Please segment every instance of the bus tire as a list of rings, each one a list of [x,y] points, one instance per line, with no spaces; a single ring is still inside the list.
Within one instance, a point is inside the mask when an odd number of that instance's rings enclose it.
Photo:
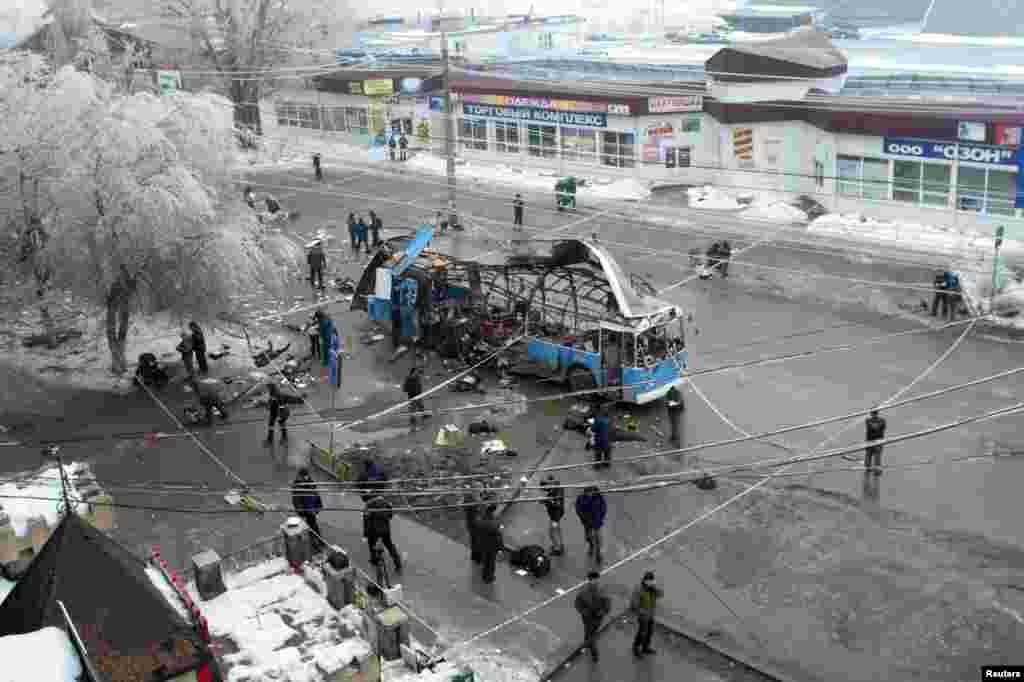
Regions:
[[[577,365],[570,368],[567,375],[567,380],[570,391],[574,392],[587,390],[596,388],[596,383],[589,369],[585,367]]]

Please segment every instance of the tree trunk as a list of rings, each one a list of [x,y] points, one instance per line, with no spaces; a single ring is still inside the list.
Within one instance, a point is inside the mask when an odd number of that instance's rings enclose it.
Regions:
[[[261,117],[259,106],[260,88],[257,82],[246,80],[232,80],[230,87],[230,96],[234,106],[234,121],[240,127],[250,128],[256,135],[262,135]]]

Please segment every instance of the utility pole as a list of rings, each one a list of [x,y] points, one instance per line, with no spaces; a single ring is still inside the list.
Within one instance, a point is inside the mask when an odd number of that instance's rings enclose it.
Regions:
[[[453,103],[450,86],[450,71],[447,35],[444,29],[444,15],[440,16],[441,28],[441,56],[443,64],[443,76],[445,131],[445,149],[448,193],[449,226],[454,229],[458,224],[456,205],[455,139],[456,129]]]
[[[62,490],[63,506],[63,514],[69,514],[73,513],[68,491],[69,484],[59,451],[59,447],[55,445],[48,445],[43,450],[43,457],[55,460],[58,464]]]
[[[991,313],[997,289],[999,264],[999,254],[1003,241],[1005,230],[1004,226],[999,226],[995,231],[994,253],[992,271],[992,288],[989,303],[989,311]]]

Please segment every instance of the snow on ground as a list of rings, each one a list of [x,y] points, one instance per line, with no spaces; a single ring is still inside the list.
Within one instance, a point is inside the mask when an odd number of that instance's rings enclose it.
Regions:
[[[164,597],[187,622],[191,622],[191,616],[188,612],[178,596],[176,591],[169,581],[160,570],[152,566],[147,566],[145,570],[147,575]]]
[[[58,506],[62,503],[61,493],[60,470],[58,466],[53,466],[24,477],[20,480],[10,481],[0,484],[0,510],[7,515],[16,534],[22,537],[27,536],[29,520],[33,518],[43,518],[50,529],[55,527],[59,518]],[[78,463],[64,464],[66,475],[72,480],[84,465]],[[70,496],[74,499],[73,491]]]
[[[436,666],[434,671],[424,671],[418,674],[408,669],[391,669],[385,677],[386,682],[450,682],[456,674],[470,670],[476,672],[475,679],[484,682],[538,682],[541,677],[540,665],[536,663],[531,665],[507,656],[497,649],[472,649],[465,651],[457,650],[448,655],[446,661]]]
[[[461,178],[471,178],[481,182],[515,185],[532,190],[554,192],[554,186],[560,176],[555,171],[528,168],[498,164],[487,164],[471,161],[459,160],[457,164],[457,172]],[[586,179],[586,185],[577,188],[577,197],[584,198],[626,200],[643,200],[650,196],[650,189],[640,182],[631,178],[615,180],[595,177]],[[421,153],[414,156],[405,164],[406,168],[432,174],[441,175],[446,174],[446,159],[426,153]]]
[[[82,674],[81,662],[70,640],[64,631],[56,627],[47,627],[28,634],[0,637],[0,682],[77,682]]]
[[[806,222],[807,216],[804,212],[788,203],[786,198],[771,192],[753,192],[731,193],[710,185],[686,189],[690,207],[706,210],[730,211],[743,218],[767,222],[780,223]]]
[[[200,601],[191,583],[189,588],[209,624],[213,637],[230,639],[239,651],[224,656],[223,660],[228,669],[227,682],[255,682],[270,679],[307,680],[325,679],[355,659],[364,663],[371,654],[370,645],[360,636],[356,625],[362,625],[353,614],[344,609],[339,615],[328,603],[318,587],[318,577],[311,574],[300,575],[292,573],[283,559],[275,559],[224,577],[229,591],[209,601]]]

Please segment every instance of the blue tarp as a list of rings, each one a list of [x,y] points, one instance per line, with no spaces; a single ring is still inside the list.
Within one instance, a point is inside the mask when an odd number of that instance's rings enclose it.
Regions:
[[[402,258],[398,264],[392,268],[393,277],[397,278],[406,270],[408,269],[415,260],[431,241],[433,233],[433,228],[429,225],[418,225],[415,236],[409,243],[406,248]]]

